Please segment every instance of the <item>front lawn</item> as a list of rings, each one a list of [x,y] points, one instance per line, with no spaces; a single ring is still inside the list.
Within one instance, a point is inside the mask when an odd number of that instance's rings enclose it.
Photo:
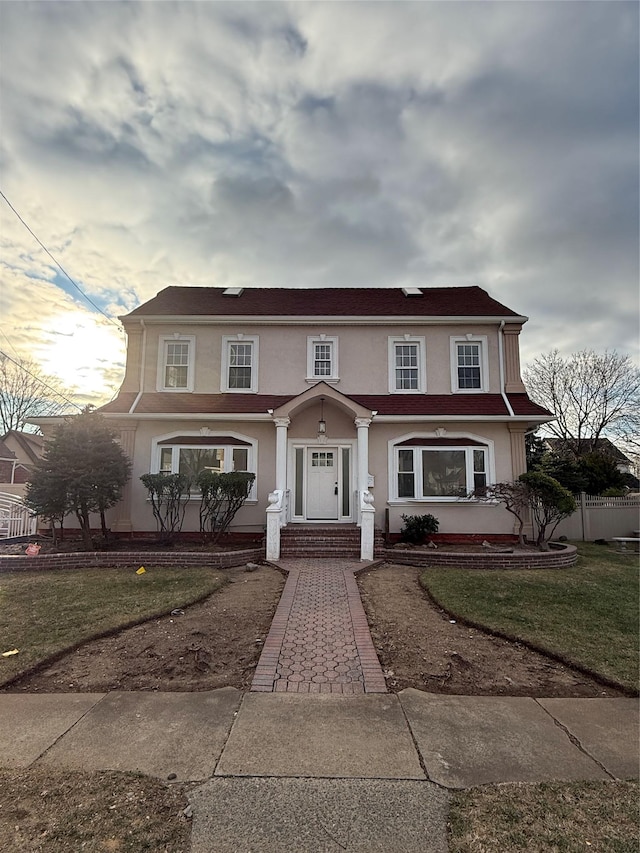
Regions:
[[[599,853],[638,853],[638,782],[554,782],[535,785],[519,783],[482,787],[454,793],[450,809],[448,833],[450,853],[480,853],[485,850],[501,853],[552,853],[593,850]]]
[[[439,568],[429,568],[421,574],[421,584],[444,609],[458,617],[526,642],[614,681],[627,689],[637,691],[639,631],[638,606],[638,560],[631,555],[618,554],[603,546],[578,542],[579,556],[576,566],[565,569],[504,571]]]
[[[191,604],[217,590],[226,582],[223,573],[209,568],[172,569],[146,567],[146,571],[138,575],[134,569],[98,569],[6,574],[0,575],[0,654],[17,648],[18,654],[0,658],[0,687],[42,661],[93,638]]]

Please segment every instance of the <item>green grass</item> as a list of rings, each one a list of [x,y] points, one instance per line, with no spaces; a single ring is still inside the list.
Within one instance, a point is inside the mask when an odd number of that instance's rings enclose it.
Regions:
[[[574,853],[592,850],[601,853],[637,853],[639,828],[638,813],[638,782],[598,782],[546,783],[535,785],[521,783],[483,787],[454,793],[451,804],[448,829],[450,853]]]
[[[635,556],[615,553],[603,546],[579,543],[579,558],[576,565],[567,569],[509,571],[430,568],[421,573],[421,583],[444,609],[459,617],[532,644],[579,665],[634,691],[638,688],[638,641],[639,637],[638,602],[638,562]]]
[[[146,567],[146,573],[138,575],[134,569],[102,569],[6,574],[0,576],[0,653],[17,647],[19,654],[9,657],[0,657],[0,686],[31,668],[36,664],[92,638],[170,611],[194,602],[219,589],[225,582],[223,574],[207,568],[170,569]]]

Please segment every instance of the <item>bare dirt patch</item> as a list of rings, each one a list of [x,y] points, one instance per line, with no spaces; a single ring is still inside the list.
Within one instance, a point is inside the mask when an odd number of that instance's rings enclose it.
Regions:
[[[185,608],[184,612],[151,620],[110,637],[89,642],[33,675],[26,676],[8,687],[7,692],[102,692],[116,689],[123,690],[201,691],[226,686],[248,689],[285,580],[282,573],[268,566],[261,566],[256,572],[247,572],[244,567],[224,570],[228,584],[202,602]]]
[[[157,780],[136,774],[111,771],[91,772],[66,772],[33,768],[23,770],[0,770],[0,849],[14,853],[79,853],[109,853],[138,853],[144,850],[160,853],[183,853],[190,848],[191,821],[183,814],[187,803],[185,792],[181,787],[169,787]]]
[[[226,686],[248,689],[286,578],[274,568],[261,566],[256,572],[245,572],[245,567],[223,570],[230,583],[201,603],[186,608],[181,614],[154,619],[108,638],[91,641],[43,669],[8,686],[5,692],[101,692],[115,690],[201,691]],[[418,583],[419,568],[389,564],[357,575],[361,594],[370,625],[373,640],[386,675],[388,688],[395,692],[410,686],[438,694],[585,697],[624,695],[592,678],[522,645],[455,622],[431,601]]]
[[[621,696],[622,692],[604,686],[594,679],[518,643],[508,641],[457,622],[453,623],[448,614],[432,603],[418,582],[420,569],[403,565],[387,564],[358,575],[358,584],[373,638],[390,690],[397,691],[410,687],[437,693],[464,695],[482,695],[576,697]]]

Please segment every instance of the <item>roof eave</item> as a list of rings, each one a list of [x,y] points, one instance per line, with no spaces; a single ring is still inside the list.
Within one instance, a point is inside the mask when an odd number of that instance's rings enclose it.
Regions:
[[[525,324],[529,318],[523,315],[448,315],[444,316],[415,314],[374,316],[366,315],[199,315],[161,314],[163,315],[129,315],[118,316],[123,325],[138,325],[138,320],[143,319],[145,324],[182,323],[192,325],[216,324],[227,325],[242,323],[257,325],[312,325],[316,324],[353,325],[374,325],[415,324],[446,325],[462,323],[469,324],[498,324],[502,322]]]

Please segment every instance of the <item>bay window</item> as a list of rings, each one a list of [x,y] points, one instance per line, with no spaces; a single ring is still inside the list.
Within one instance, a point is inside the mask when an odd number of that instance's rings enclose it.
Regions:
[[[488,448],[470,439],[443,440],[437,439],[414,439],[394,446],[394,461],[396,480],[396,497],[417,500],[454,499],[465,498],[476,489],[487,485],[488,457]]]
[[[255,442],[241,439],[231,436],[218,436],[182,435],[157,441],[157,469],[159,473],[173,474],[177,473],[184,474],[194,483],[201,471],[206,470],[219,473],[240,472],[256,472],[256,461]]]

